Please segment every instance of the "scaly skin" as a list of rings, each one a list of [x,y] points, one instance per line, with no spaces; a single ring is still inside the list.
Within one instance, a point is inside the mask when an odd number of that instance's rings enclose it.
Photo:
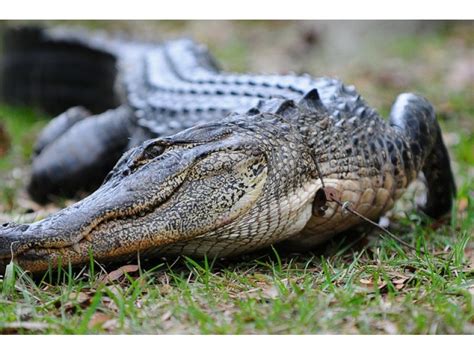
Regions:
[[[123,156],[98,190],[83,200],[41,221],[28,225],[7,224],[0,228],[0,259],[5,265],[10,259],[12,250],[17,264],[36,273],[62,262],[76,265],[88,262],[90,253],[99,261],[122,260],[137,254],[148,256],[172,254],[222,256],[239,254],[284,241],[308,248],[337,233],[359,224],[359,219],[343,213],[336,202],[327,202],[326,211],[313,208],[315,194],[324,186],[333,188],[344,202],[350,200],[353,208],[369,218],[376,219],[392,207],[393,203],[421,170],[431,174],[427,179],[429,192],[426,212],[435,218],[450,211],[455,189],[448,158],[431,105],[424,98],[411,94],[402,94],[394,105],[389,124],[374,114],[368,118],[339,118],[328,111],[315,90],[311,90],[297,105],[294,101],[278,99],[263,101],[255,108],[244,114],[235,113],[222,120],[199,125],[172,136],[148,141],[129,151]]]
[[[313,88],[318,90],[322,103],[335,118],[352,118],[368,119],[377,115],[358,94],[353,86],[344,86],[341,81],[331,78],[313,78],[307,75],[264,75],[225,73],[220,71],[212,57],[203,46],[186,39],[157,44],[124,41],[60,29],[44,30],[19,30],[10,34],[2,62],[4,95],[6,99],[16,102],[34,103],[47,108],[58,107],[65,101],[65,110],[72,102],[96,108],[105,106],[102,102],[122,104],[118,109],[90,117],[84,116],[83,111],[69,111],[68,120],[62,115],[46,128],[37,147],[32,169],[32,177],[28,189],[32,197],[39,202],[44,202],[56,195],[72,196],[79,190],[93,190],[99,186],[103,179],[126,149],[138,145],[147,139],[171,135],[195,125],[223,118],[230,112],[244,113],[263,99],[275,97],[298,100]],[[89,96],[90,88],[102,87],[117,66],[115,94]],[[71,68],[71,61],[81,69],[81,75]],[[36,73],[25,78],[23,72]],[[73,97],[62,98],[69,91]],[[75,55],[66,56],[70,49]],[[96,69],[92,64],[95,60],[98,64]]]

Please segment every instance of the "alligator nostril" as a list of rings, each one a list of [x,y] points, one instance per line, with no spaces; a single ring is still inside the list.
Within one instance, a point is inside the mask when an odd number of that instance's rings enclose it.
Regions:
[[[24,232],[29,229],[29,225],[26,224],[24,225],[19,226],[19,230],[22,232]]]
[[[9,223],[4,223],[3,222],[2,227],[8,227],[9,225]]]

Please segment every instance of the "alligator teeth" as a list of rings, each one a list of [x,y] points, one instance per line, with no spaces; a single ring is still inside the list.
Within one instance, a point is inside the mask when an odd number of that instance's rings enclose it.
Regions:
[[[76,244],[72,244],[71,246],[74,251],[79,254],[80,254],[80,248],[78,243],[74,243]]]

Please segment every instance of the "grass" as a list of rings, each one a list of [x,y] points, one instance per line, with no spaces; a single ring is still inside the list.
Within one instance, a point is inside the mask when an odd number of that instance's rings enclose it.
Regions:
[[[0,157],[0,170],[5,170],[10,169],[17,163],[23,161],[28,160],[31,155],[33,148],[33,143],[37,134],[42,126],[47,122],[44,115],[29,108],[0,105],[0,122],[5,126],[6,131],[10,133],[11,147],[12,149],[10,153],[7,157]]]
[[[468,89],[446,93],[443,84],[431,79],[438,75],[446,45],[454,41],[471,43],[464,26],[460,25],[453,30],[443,29],[437,36],[402,38],[400,43],[389,45],[388,55],[402,58],[401,70],[408,70],[421,59],[427,62],[419,79],[404,85],[429,93],[433,101],[438,103],[439,116],[453,160],[453,166],[458,182],[458,192],[451,220],[443,226],[424,219],[407,203],[400,204],[392,218],[392,232],[414,247],[414,252],[376,231],[361,234],[349,233],[334,239],[316,250],[300,254],[290,254],[279,248],[273,248],[232,260],[203,260],[180,257],[172,260],[162,259],[146,265],[135,262],[130,265],[103,266],[93,261],[81,270],[71,270],[66,266],[35,279],[15,266],[0,281],[0,333],[40,334],[165,333],[208,334],[303,334],[312,333],[377,334],[474,334],[474,328],[474,182],[474,145],[472,99]],[[31,110],[0,106],[0,121],[6,126],[12,142],[9,154],[0,159],[0,214],[11,219],[28,212],[32,205],[24,202],[24,188],[32,141],[46,121],[35,119],[39,115]],[[390,100],[399,87],[386,78],[377,79],[371,71],[365,71],[355,82],[367,85],[368,99],[383,97],[382,112],[388,112]],[[246,57],[253,54],[237,37],[217,53],[232,68],[238,71],[247,66]],[[355,77],[340,67],[341,77]],[[272,27],[272,31],[286,31],[287,27]],[[373,62],[384,63],[381,58]]]
[[[414,334],[451,333],[472,333],[474,316],[472,293],[474,270],[468,268],[465,255],[474,221],[474,208],[471,200],[470,209],[461,229],[453,240],[449,225],[436,231],[416,227],[417,223],[408,219],[404,221],[413,231],[403,237],[429,253],[424,254],[405,250],[389,239],[370,238],[366,242],[353,245],[346,240],[340,239],[331,243],[318,253],[297,255],[281,255],[275,250],[234,261],[198,260],[180,258],[172,262],[162,262],[153,268],[141,269],[113,280],[104,279],[106,274],[98,265],[73,274],[70,270],[47,274],[40,280],[33,280],[26,274],[16,269],[15,288],[7,287],[7,280],[3,281],[4,292],[1,297],[0,328],[2,332],[79,334],[102,333],[169,333],[214,334],[257,333],[285,334],[328,333],[409,333]]]

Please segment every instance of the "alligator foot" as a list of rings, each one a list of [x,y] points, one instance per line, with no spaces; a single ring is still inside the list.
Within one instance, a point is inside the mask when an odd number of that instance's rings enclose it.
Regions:
[[[130,135],[130,127],[133,115],[130,109],[126,107],[120,107],[96,116],[89,116],[87,111],[76,108],[69,110],[52,121],[46,128],[38,141],[36,149],[36,155],[33,162],[31,179],[27,190],[36,202],[44,203],[58,196],[72,197],[80,191],[90,191],[98,187],[107,173],[113,166],[126,149]]]

